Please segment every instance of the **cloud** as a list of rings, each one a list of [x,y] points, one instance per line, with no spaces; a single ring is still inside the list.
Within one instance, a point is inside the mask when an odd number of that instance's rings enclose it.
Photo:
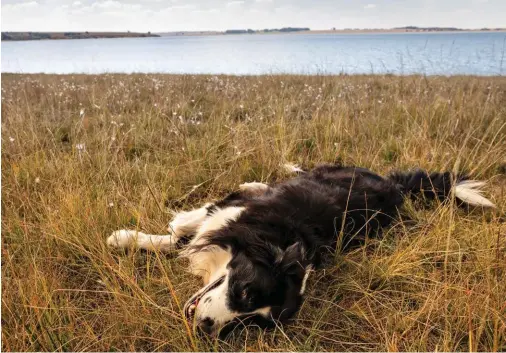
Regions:
[[[177,5],[168,7],[162,10],[165,11],[184,10],[196,10],[197,8],[198,7],[194,4],[189,4],[185,5]]]
[[[197,14],[207,14],[218,13],[219,11],[219,10],[215,8],[210,8],[212,9],[199,9],[192,11],[192,13]]]
[[[30,2],[25,2],[10,4],[2,5],[2,10],[5,11],[22,11],[35,8],[39,6],[38,2],[36,1],[28,1]]]
[[[235,1],[230,1],[227,3],[227,7],[234,6],[239,6],[243,4],[244,4],[245,1],[241,0],[233,0]]]
[[[364,0],[364,2],[339,1],[340,5],[335,7],[336,0],[145,0],[2,0],[1,9],[2,31],[122,31],[157,32],[215,30],[224,30],[232,28],[257,28],[308,27],[313,29],[344,28],[386,28],[399,27],[408,24],[423,26],[450,26],[466,28],[499,27],[504,26],[504,13],[506,13],[506,0],[416,0],[392,1]],[[380,11],[384,12],[380,16],[370,17]]]
[[[96,2],[92,4],[92,7],[94,7],[102,9],[119,9],[123,6],[122,5],[119,1],[113,0],[106,0],[104,1]]]

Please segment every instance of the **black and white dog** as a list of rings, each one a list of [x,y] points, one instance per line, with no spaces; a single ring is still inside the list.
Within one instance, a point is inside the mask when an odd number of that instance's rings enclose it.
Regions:
[[[183,248],[180,255],[189,259],[189,271],[203,279],[204,286],[185,303],[184,314],[201,330],[212,335],[228,331],[237,324],[251,321],[262,326],[268,326],[289,319],[300,308],[309,272],[320,265],[323,255],[330,249],[335,249],[338,241],[345,248],[369,235],[375,235],[395,218],[406,196],[422,196],[429,199],[452,200],[474,206],[495,207],[490,201],[481,195],[480,189],[485,182],[467,180],[466,176],[447,173],[428,173],[420,170],[406,173],[394,173],[385,178],[363,168],[322,165],[307,173],[292,165],[292,170],[299,176],[272,186],[254,182],[240,185],[239,189],[218,202],[209,203],[198,209],[177,214],[169,225],[169,234],[161,236],[145,234],[134,230],[118,230],[106,240],[110,246],[122,248],[133,246],[140,248],[167,251]]]

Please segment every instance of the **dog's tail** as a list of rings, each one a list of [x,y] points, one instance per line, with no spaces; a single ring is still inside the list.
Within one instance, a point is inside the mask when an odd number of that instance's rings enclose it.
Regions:
[[[467,176],[459,174],[454,176],[449,172],[439,173],[435,172],[431,173],[421,170],[417,170],[410,172],[393,172],[387,177],[397,184],[405,195],[416,197],[421,195],[428,199],[433,199],[437,198],[441,201],[448,199],[454,194],[457,201],[473,206],[490,207],[496,207],[493,203],[482,195],[482,188],[486,183],[482,181],[470,180]]]

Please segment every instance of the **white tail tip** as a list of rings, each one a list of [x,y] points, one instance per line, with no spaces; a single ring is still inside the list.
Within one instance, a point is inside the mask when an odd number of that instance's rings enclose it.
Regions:
[[[455,196],[462,201],[470,205],[474,206],[489,207],[494,208],[495,206],[492,202],[483,196],[480,188],[485,185],[485,182],[472,180],[467,180],[458,183],[455,188]]]
[[[306,172],[297,165],[289,163],[287,163],[283,165],[283,167],[287,172],[292,173],[304,173]]]

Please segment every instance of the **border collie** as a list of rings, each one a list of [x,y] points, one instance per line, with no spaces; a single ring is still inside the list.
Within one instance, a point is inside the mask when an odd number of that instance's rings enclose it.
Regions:
[[[368,236],[375,236],[396,217],[405,197],[422,197],[426,199],[453,200],[461,204],[484,207],[495,207],[490,201],[481,195],[480,188],[486,183],[470,180],[465,175],[453,175],[449,172],[441,173],[429,173],[419,170],[405,173],[395,172],[384,178],[364,168],[323,165],[306,172],[295,166],[287,166],[298,176],[274,185],[253,182],[240,185],[238,190],[221,200],[191,211],[178,213],[169,224],[169,234],[163,236],[146,234],[133,230],[118,230],[107,239],[108,246],[120,248],[134,247],[162,251],[171,251],[182,248],[180,255],[189,260],[189,272],[202,278],[205,285],[191,297],[184,306],[184,314],[199,330],[211,335],[226,334],[239,323],[252,322],[263,327],[268,327],[290,319],[300,307],[310,271],[320,266],[324,255],[339,246],[344,249],[360,242]]]

